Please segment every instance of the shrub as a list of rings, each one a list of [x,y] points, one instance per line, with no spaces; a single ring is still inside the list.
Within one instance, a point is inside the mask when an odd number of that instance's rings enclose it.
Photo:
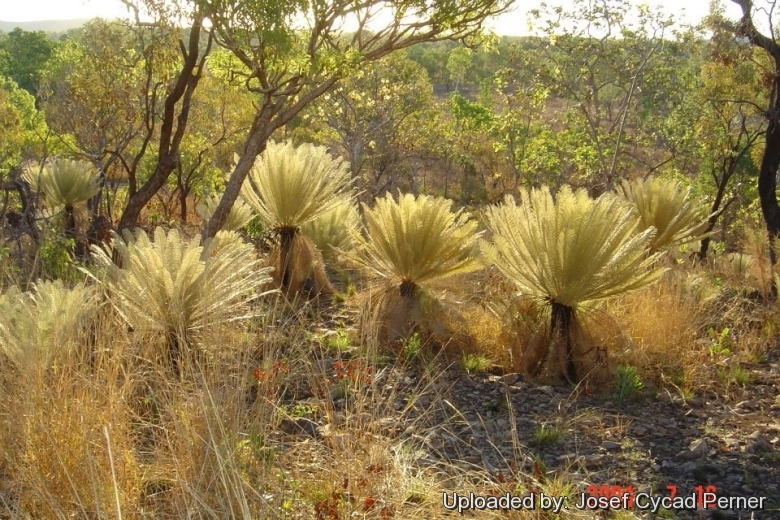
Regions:
[[[242,188],[242,196],[247,203],[279,237],[280,243],[274,255],[274,276],[279,286],[289,292],[298,292],[305,287],[317,294],[331,290],[320,261],[310,241],[301,235],[300,231],[302,226],[322,216],[351,198],[351,179],[347,165],[343,160],[332,158],[324,147],[307,144],[296,147],[290,142],[282,143],[269,142],[265,151],[257,159]]]
[[[659,269],[649,269],[657,257],[645,255],[645,248],[653,230],[646,230],[636,235],[636,219],[617,197],[607,195],[594,200],[583,190],[573,191],[567,185],[558,191],[555,201],[549,189],[521,190],[519,207],[511,196],[507,196],[502,205],[490,207],[486,214],[488,227],[494,235],[492,244],[484,243],[484,256],[516,285],[521,295],[541,301],[549,305],[551,313],[550,332],[556,343],[562,345],[564,353],[561,364],[562,375],[572,383],[579,379],[573,352],[575,346],[576,308],[584,303],[606,298],[642,287],[656,280],[660,274]]]
[[[639,231],[644,231],[652,228],[656,230],[648,243],[649,250],[653,252],[690,242],[698,241],[706,236],[707,221],[690,195],[690,189],[685,189],[676,181],[652,177],[645,180],[640,178],[632,181],[624,181],[617,191],[629,202],[634,213],[640,220]]]
[[[244,202],[240,197],[235,202],[231,208],[223,225],[222,229],[226,231],[237,231],[245,227],[254,217],[251,207]],[[209,220],[218,205],[220,200],[220,196],[207,196],[202,199],[196,208],[198,215],[205,220]]]
[[[373,208],[364,205],[367,237],[354,232],[353,236],[359,248],[350,256],[355,262],[387,283],[394,293],[389,295],[382,321],[389,329],[403,327],[407,321],[412,308],[420,307],[417,294],[421,285],[459,273],[470,272],[481,267],[477,254],[477,242],[479,235],[476,231],[477,224],[464,211],[451,211],[452,201],[443,198],[421,195],[416,197],[410,194],[400,195],[397,201],[389,193],[385,198],[377,200]],[[389,330],[391,335],[408,336],[405,330]],[[404,309],[401,317],[391,315],[396,311]]]
[[[56,159],[44,165],[40,172],[30,169],[26,170],[22,178],[43,196],[44,205],[49,214],[55,214],[64,209],[66,237],[74,237],[76,229],[74,207],[77,203],[86,201],[98,193],[100,186],[100,178],[93,166],[88,163],[63,159]]]
[[[360,225],[360,217],[352,199],[347,199],[337,206],[301,226],[301,232],[310,239],[326,259],[331,259],[340,251],[350,251],[354,245],[353,235]]]
[[[57,353],[66,352],[77,344],[80,333],[84,331],[97,308],[96,295],[94,289],[81,283],[72,288],[67,288],[60,280],[35,283],[30,292],[20,292],[15,286],[0,297],[0,347],[21,373],[31,374],[43,371],[49,366]]]
[[[156,228],[153,241],[140,229],[134,237],[127,231],[123,239],[116,235],[113,244],[120,257],[122,268],[116,266],[102,248],[93,247],[97,264],[107,270],[106,281],[115,294],[115,306],[126,321],[136,330],[162,333],[166,335],[173,365],[177,367],[180,345],[188,345],[192,332],[202,328],[216,317],[224,321],[242,320],[252,316],[246,305],[253,299],[263,295],[261,287],[270,280],[268,273],[270,268],[258,269],[258,261],[252,246],[243,242],[234,232],[220,232],[203,247],[198,236],[186,243],[174,229],[167,233],[161,228]]]

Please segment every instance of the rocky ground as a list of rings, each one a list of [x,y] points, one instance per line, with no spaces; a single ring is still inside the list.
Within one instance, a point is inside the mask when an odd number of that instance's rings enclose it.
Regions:
[[[296,442],[296,438],[322,438],[337,435],[341,424],[365,424],[367,428],[413,449],[415,465],[451,472],[461,468],[477,471],[498,482],[533,474],[536,480],[565,478],[574,499],[591,486],[632,486],[634,493],[670,494],[669,486],[676,486],[676,494],[688,496],[696,491],[696,486],[713,486],[719,497],[766,497],[763,511],[733,508],[665,511],[660,514],[635,513],[642,518],[780,519],[780,362],[771,358],[764,363],[742,366],[750,375],[750,383],[724,395],[713,393],[684,397],[677,391],[645,389],[637,396],[619,401],[611,395],[591,396],[585,390],[541,385],[526,381],[520,374],[469,374],[453,366],[431,377],[421,368],[400,367],[392,364],[374,376],[373,402],[382,404],[370,410],[356,411],[349,395],[335,399],[335,416],[313,413],[285,419],[281,425],[287,442]],[[287,408],[316,409],[321,400],[305,392],[287,401]],[[322,360],[323,365],[332,366],[339,358]]]

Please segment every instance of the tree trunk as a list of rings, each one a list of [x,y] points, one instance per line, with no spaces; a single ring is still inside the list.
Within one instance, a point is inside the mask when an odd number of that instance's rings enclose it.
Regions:
[[[776,265],[777,257],[774,241],[780,237],[780,208],[776,194],[776,177],[780,163],[780,103],[776,94],[771,110],[770,119],[766,134],[766,145],[761,164],[758,180],[758,189],[763,217],[768,231],[770,260],[772,266]],[[772,287],[772,294],[775,298],[779,292],[773,280]],[[775,76],[775,89],[777,89],[778,77]],[[780,62],[776,65],[780,71]]]
[[[166,182],[170,174],[177,165],[180,145],[186,130],[191,104],[192,96],[202,76],[206,58],[210,52],[212,40],[211,34],[203,52],[199,49],[200,41],[202,15],[199,14],[193,22],[190,32],[188,49],[181,45],[184,62],[174,84],[165,99],[160,132],[158,151],[158,162],[150,179],[136,192],[130,194],[128,202],[118,225],[118,232],[135,227],[143,209]],[[133,178],[131,177],[130,191],[132,191]]]
[[[125,229],[133,230],[136,226],[142,210],[162,187],[175,167],[177,159],[176,155],[171,154],[159,162],[152,176],[135,194],[129,198],[127,205],[120,219],[118,226],[118,231],[120,232]]]
[[[747,37],[752,45],[761,48],[767,52],[774,62],[774,74],[769,99],[769,107],[767,111],[768,124],[765,136],[765,146],[758,177],[758,189],[762,212],[768,234],[769,242],[770,261],[772,268],[776,264],[777,256],[774,242],[780,235],[780,206],[777,199],[776,190],[776,178],[780,164],[780,48],[772,32],[772,37],[768,37],[757,30],[752,20],[753,4],[752,0],[731,0],[741,8],[743,16],[738,26],[731,28],[736,35]],[[771,289],[771,296],[775,299],[778,295],[778,288],[772,276]]]
[[[253,165],[257,156],[265,150],[267,142],[273,130],[269,130],[266,118],[258,118],[253,125],[243,153],[228,181],[223,194],[217,207],[209,220],[205,224],[201,234],[204,241],[209,238],[213,238],[223,225],[240,192],[241,188]]]

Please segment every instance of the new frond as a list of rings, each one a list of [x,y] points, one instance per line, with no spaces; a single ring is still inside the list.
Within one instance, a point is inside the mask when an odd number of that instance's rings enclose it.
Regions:
[[[492,244],[484,244],[484,255],[508,278],[517,285],[521,293],[572,308],[583,302],[605,298],[641,287],[655,280],[661,272],[648,269],[656,257],[646,257],[645,247],[651,236],[652,229],[636,234],[636,218],[617,197],[607,196],[594,200],[583,190],[573,192],[567,185],[558,192],[555,201],[548,189],[521,191],[519,207],[509,195],[502,205],[490,207],[487,211],[487,225],[494,235]]]
[[[325,258],[331,258],[337,250],[346,251],[352,249],[354,242],[353,236],[358,230],[360,223],[360,217],[353,201],[349,198],[333,208],[301,226],[301,232],[311,240]]]
[[[296,230],[308,222],[317,218],[341,203],[348,195],[351,188],[351,180],[347,164],[341,159],[333,159],[324,147],[306,144],[296,147],[290,142],[280,143],[269,141],[266,149],[257,159],[242,188],[243,198],[268,225],[280,230],[286,229]]]
[[[31,291],[22,293],[15,288],[0,296],[0,347],[21,372],[45,370],[58,352],[66,351],[74,346],[80,334],[86,327],[97,308],[96,294],[92,288],[81,283],[69,290],[60,280],[35,283]]]
[[[251,208],[239,197],[232,206],[227,216],[222,229],[226,231],[237,231],[247,225],[252,219],[254,215]],[[217,207],[220,201],[220,196],[210,196],[202,198],[196,209],[199,216],[206,221],[210,219]]]
[[[633,210],[640,220],[639,230],[645,230],[654,227],[656,231],[648,245],[650,251],[654,252],[677,245],[704,239],[707,223],[706,219],[690,195],[690,189],[685,189],[676,181],[656,177],[645,180],[639,179],[623,182],[619,189],[619,193],[628,200]]]
[[[354,238],[360,248],[352,257],[363,267],[381,277],[398,284],[402,293],[413,292],[418,285],[429,281],[459,273],[472,271],[482,267],[476,256],[476,246],[479,235],[476,231],[477,223],[469,218],[468,214],[461,211],[451,212],[452,201],[442,198],[423,195],[416,197],[410,194],[401,195],[397,201],[388,193],[385,199],[378,199],[373,209],[364,205],[367,237],[354,233]]]
[[[199,237],[185,242],[174,229],[167,233],[161,228],[156,228],[153,241],[140,229],[134,237],[128,233],[123,239],[115,235],[114,246],[120,255],[122,268],[116,267],[107,253],[99,248],[94,248],[97,263],[108,270],[107,283],[115,291],[116,307],[132,327],[141,330],[174,333],[183,338],[192,331],[200,328],[216,317],[224,320],[245,318],[246,303],[262,294],[258,289],[270,280],[268,268],[259,270],[253,247],[245,243],[233,232],[221,232],[201,247]]]
[[[91,198],[99,191],[100,185],[99,175],[91,165],[82,161],[75,161],[63,159],[55,159],[44,166],[40,172],[30,169],[24,172],[23,177],[35,190],[43,194],[47,208],[52,211],[57,211],[63,207],[67,208]]]

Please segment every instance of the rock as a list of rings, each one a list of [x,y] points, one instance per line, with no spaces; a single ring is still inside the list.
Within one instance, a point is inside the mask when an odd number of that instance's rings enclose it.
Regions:
[[[612,451],[620,449],[622,446],[621,444],[613,441],[605,441],[603,442],[602,443],[602,447],[608,451]]]
[[[285,417],[281,420],[280,429],[286,433],[293,435],[307,435],[315,438],[320,436],[319,425],[313,420],[303,417],[293,418],[289,417]]]
[[[753,453],[758,453],[771,452],[775,449],[770,442],[763,435],[760,431],[754,431],[747,439],[746,451]]]
[[[694,441],[689,445],[689,449],[681,451],[677,454],[677,458],[684,460],[690,460],[703,457],[709,451],[709,447],[708,443],[706,439],[699,439]]]
[[[704,399],[700,396],[694,396],[694,397],[688,400],[687,402],[690,406],[695,408],[699,408],[703,407],[705,403]]]
[[[478,454],[475,455],[465,456],[462,460],[467,463],[477,465],[475,464],[480,464],[482,461],[482,456]]]
[[[518,373],[510,373],[502,376],[501,379],[503,383],[510,386],[514,385],[518,382],[522,382],[522,375]]]
[[[736,405],[736,409],[737,408],[741,410],[755,410],[759,408],[759,407],[758,403],[754,400],[744,400],[746,401],[742,401]]]

